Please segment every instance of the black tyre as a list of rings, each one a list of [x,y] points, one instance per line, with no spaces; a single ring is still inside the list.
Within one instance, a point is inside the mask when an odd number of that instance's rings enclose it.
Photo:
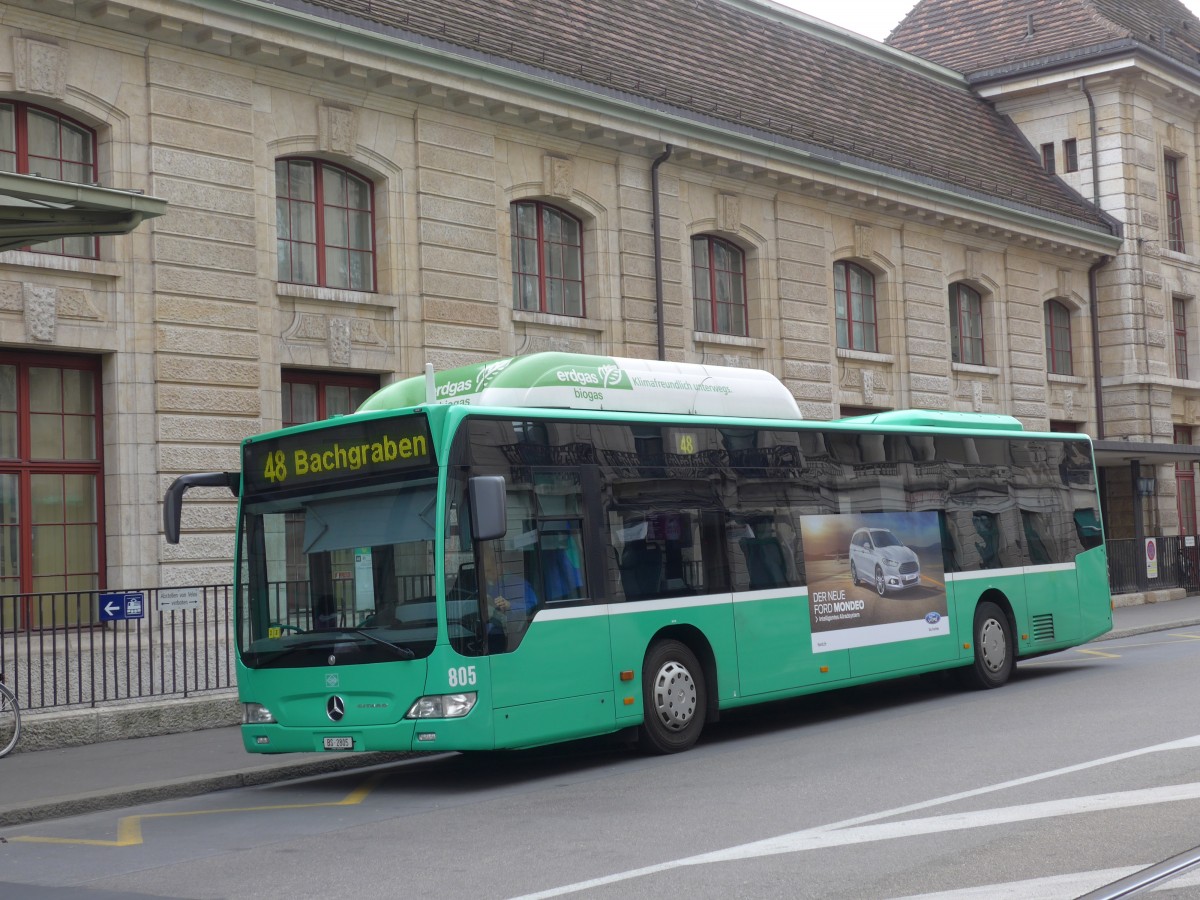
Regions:
[[[875,569],[875,588],[879,596],[882,597],[886,596],[886,582],[881,567],[877,565]]]
[[[852,582],[855,587],[859,584],[859,579],[857,573],[855,562],[851,562],[851,572]]]
[[[688,647],[676,640],[665,640],[653,644],[648,651],[643,665],[643,686],[644,720],[640,733],[643,747],[652,752],[662,754],[678,752],[689,749],[696,743],[706,719],[707,695],[703,672],[696,657]]]
[[[1011,625],[1004,611],[995,603],[985,601],[978,604],[975,614],[973,629],[974,660],[971,666],[960,670],[964,682],[967,686],[977,689],[993,689],[1001,686],[1009,680],[1015,664],[1015,644]]]
[[[4,685],[0,683],[0,757],[5,756],[14,749],[20,737],[21,726],[19,705],[11,691]]]

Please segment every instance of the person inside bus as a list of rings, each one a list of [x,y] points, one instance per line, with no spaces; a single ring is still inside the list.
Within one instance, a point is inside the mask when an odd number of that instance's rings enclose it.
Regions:
[[[513,636],[519,636],[532,617],[538,604],[538,597],[532,586],[520,573],[501,573],[493,576],[490,572],[486,582],[486,594],[489,612],[487,631],[489,653],[503,652],[509,648],[510,640]]]
[[[578,599],[583,596],[584,580],[580,563],[581,555],[579,522],[552,522],[540,532],[539,551],[544,599],[549,602]]]

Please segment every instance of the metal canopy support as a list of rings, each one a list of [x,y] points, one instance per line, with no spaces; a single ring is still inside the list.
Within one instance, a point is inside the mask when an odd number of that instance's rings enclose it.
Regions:
[[[162,215],[167,209],[167,201],[135,192],[56,180],[30,175],[0,172],[0,250],[9,250],[40,242],[76,236],[117,235],[129,233],[145,219]]]
[[[1107,440],[1098,440],[1093,442],[1095,460],[1097,467],[1120,468],[1127,471],[1133,504],[1133,532],[1138,546],[1144,546],[1146,539],[1144,518],[1147,497],[1152,495],[1152,488],[1147,487],[1153,479],[1143,474],[1145,466],[1152,477],[1156,465],[1188,465],[1200,461],[1200,445],[1193,445]],[[1137,580],[1139,591],[1149,590],[1149,580],[1144,566],[1139,566]]]

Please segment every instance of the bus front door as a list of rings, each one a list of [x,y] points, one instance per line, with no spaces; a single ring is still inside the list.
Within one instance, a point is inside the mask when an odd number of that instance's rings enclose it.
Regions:
[[[525,628],[510,632],[507,646],[493,645],[490,657],[496,743],[497,748],[525,747],[612,731],[615,727],[613,683],[608,616],[603,614],[604,606],[538,610]]]

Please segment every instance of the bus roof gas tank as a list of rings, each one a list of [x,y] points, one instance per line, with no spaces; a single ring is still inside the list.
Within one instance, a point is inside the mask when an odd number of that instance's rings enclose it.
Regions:
[[[551,352],[545,352],[458,367],[433,374],[431,386],[428,376],[414,376],[381,389],[360,405],[359,412],[398,409],[432,403],[515,408],[526,407],[702,415],[789,420],[803,419],[792,393],[771,373],[755,369]]]

